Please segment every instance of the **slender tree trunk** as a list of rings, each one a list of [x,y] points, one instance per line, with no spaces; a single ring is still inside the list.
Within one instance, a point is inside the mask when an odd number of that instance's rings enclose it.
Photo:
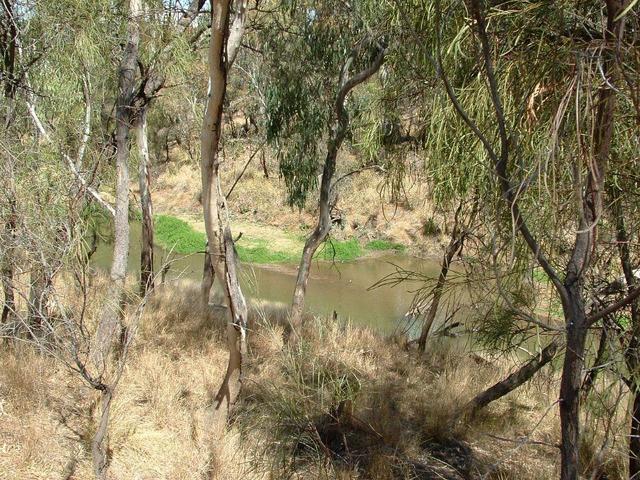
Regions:
[[[230,64],[227,55],[230,47],[227,43],[229,28],[230,0],[212,0],[212,27],[208,58],[210,81],[210,91],[201,136],[201,148],[202,200],[211,266],[219,280],[224,294],[228,314],[227,339],[230,355],[226,373],[215,399],[214,414],[214,428],[218,428],[222,421],[226,421],[230,410],[238,398],[242,383],[242,362],[246,346],[247,305],[239,284],[237,272],[237,257],[228,222],[228,214],[226,200],[220,188],[219,168],[220,164],[219,147],[228,69]],[[203,286],[202,296],[208,298],[209,287]]]
[[[323,170],[320,193],[319,206],[319,215],[317,224],[310,236],[306,240],[298,270],[293,296],[291,314],[291,322],[295,333],[295,329],[301,326],[304,307],[304,302],[311,264],[314,255],[321,243],[325,240],[331,229],[331,222],[330,213],[331,207],[330,203],[331,189],[331,184],[335,170],[337,153],[344,136],[344,132],[341,136],[339,131],[339,135],[331,141],[329,147]]]
[[[441,271],[436,284],[431,292],[431,302],[418,342],[418,349],[421,353],[425,351],[428,337],[437,313],[451,263],[454,257],[461,249],[467,234],[466,228],[460,228],[459,216],[464,203],[460,203],[455,214],[454,225],[450,241],[444,254],[441,266]],[[474,205],[471,215],[472,220],[475,216],[476,206]]]
[[[107,478],[109,460],[108,451],[108,427],[112,397],[112,392],[106,385],[101,392],[100,410],[101,408],[100,418],[97,429],[92,440],[92,453],[94,473],[96,480],[106,480]]]
[[[140,269],[141,273],[140,282],[140,291],[143,296],[149,291],[154,288],[154,239],[153,208],[151,194],[151,179],[150,162],[147,135],[147,108],[145,105],[139,113],[136,128],[136,141],[139,151],[139,186],[142,217],[142,241],[140,263]]]
[[[566,329],[567,342],[563,366],[560,390],[560,412],[562,443],[561,448],[561,480],[577,480],[579,475],[579,451],[581,387],[583,376],[585,345],[588,329],[581,290],[573,286],[568,286],[567,290],[569,294],[570,304],[565,307]]]
[[[119,71],[119,94],[116,111],[116,177],[115,238],[112,263],[110,273],[111,283],[103,314],[99,322],[93,349],[93,362],[100,378],[108,371],[111,356],[121,322],[129,247],[129,139],[131,121],[134,116],[131,110],[134,91],[140,33],[138,17],[142,14],[141,0],[129,0],[129,9],[128,36]],[[102,411],[99,427],[93,439],[92,453],[95,473],[98,480],[107,479],[108,453],[108,428],[110,405],[114,392],[106,383],[101,391]]]
[[[496,383],[489,388],[477,395],[464,407],[463,411],[469,411],[472,415],[492,402],[501,398],[527,382],[541,369],[554,359],[559,347],[559,341],[554,340],[541,351],[540,354],[526,363],[517,370],[504,379]]]
[[[335,172],[337,155],[346,136],[349,124],[349,117],[344,105],[347,96],[354,87],[367,80],[378,71],[384,60],[385,49],[380,47],[377,55],[370,66],[349,78],[348,76],[353,57],[349,57],[345,63],[342,70],[338,94],[336,98],[334,109],[336,118],[329,138],[326,157],[323,168],[320,190],[318,223],[305,243],[299,267],[292,300],[291,323],[295,333],[297,328],[301,327],[304,302],[312,258],[320,244],[325,240],[331,229],[331,213],[333,192],[332,183]]]

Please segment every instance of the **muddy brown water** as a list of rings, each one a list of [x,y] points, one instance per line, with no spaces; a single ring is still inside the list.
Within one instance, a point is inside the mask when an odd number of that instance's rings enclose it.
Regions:
[[[336,312],[339,319],[349,321],[354,324],[371,327],[384,333],[392,333],[406,326],[404,317],[411,304],[415,290],[421,285],[416,282],[408,282],[393,286],[385,286],[374,289],[370,288],[382,278],[396,271],[396,266],[419,273],[428,278],[436,278],[440,269],[438,261],[422,259],[400,254],[387,254],[349,262],[337,263],[313,261],[306,297],[306,307],[310,312],[320,315],[331,315]],[[290,303],[295,282],[297,266],[293,265],[269,264],[242,264],[240,270],[242,288],[249,299],[266,301],[286,305]],[[169,260],[170,268],[166,276],[166,282],[185,277],[198,281],[202,278],[203,254],[184,255],[171,253],[156,245],[155,250],[156,269]],[[138,275],[141,240],[140,224],[131,223],[131,242],[128,268],[131,274]],[[112,254],[112,244],[100,243],[91,261],[98,267],[109,270]]]

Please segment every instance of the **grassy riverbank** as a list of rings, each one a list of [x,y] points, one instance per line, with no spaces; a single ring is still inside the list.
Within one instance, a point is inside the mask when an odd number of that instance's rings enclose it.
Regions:
[[[446,343],[429,344],[429,356],[420,356],[396,340],[384,338],[370,330],[340,325],[322,318],[310,318],[295,346],[284,341],[286,311],[271,305],[252,304],[250,316],[249,352],[245,359],[243,391],[223,441],[210,442],[206,436],[211,404],[229,357],[224,339],[224,320],[194,304],[199,285],[186,281],[160,288],[149,299],[126,369],[115,395],[110,424],[110,471],[113,479],[183,480],[201,478],[262,480],[268,478],[388,480],[422,478],[513,480],[544,480],[557,478],[559,434],[556,401],[558,374],[553,369],[486,409],[473,419],[455,418],[459,407],[479,391],[508,374],[515,365],[507,358],[497,359],[448,348]],[[0,350],[0,415],[0,479],[27,480],[63,478],[91,479],[91,441],[99,411],[96,392],[56,359],[20,342]],[[616,443],[601,458],[609,478],[621,478],[623,451]],[[605,432],[587,432],[581,451],[595,454]],[[104,276],[94,279],[101,292],[107,292],[108,279]],[[91,296],[92,316],[105,298]],[[213,468],[214,477],[204,477]],[[586,461],[585,476],[591,472]]]
[[[271,238],[260,238],[260,232],[269,235],[268,230],[256,228],[251,229],[245,234],[241,225],[237,231],[243,234],[236,243],[239,259],[244,262],[263,264],[274,263],[295,263],[299,261],[304,244],[304,235],[294,235],[283,232],[279,232],[285,241],[275,241]],[[205,251],[206,237],[201,223],[190,223],[182,219],[168,215],[156,215],[155,220],[155,242],[166,249],[170,249],[177,253],[188,254]],[[404,245],[383,240],[374,240],[362,246],[356,237],[345,240],[338,240],[332,239],[324,243],[316,254],[316,258],[323,260],[341,262],[354,260],[376,251],[404,252]]]

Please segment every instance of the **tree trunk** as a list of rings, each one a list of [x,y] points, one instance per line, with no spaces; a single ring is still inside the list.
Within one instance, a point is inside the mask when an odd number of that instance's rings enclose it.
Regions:
[[[304,307],[304,301],[312,258],[320,244],[325,240],[331,228],[331,213],[333,191],[332,182],[336,167],[337,154],[347,133],[349,122],[348,114],[344,107],[346,97],[354,87],[367,80],[378,71],[384,60],[385,48],[379,47],[378,53],[372,64],[352,77],[348,77],[349,69],[354,57],[349,57],[345,63],[342,70],[339,88],[334,107],[336,118],[329,138],[326,157],[323,168],[320,190],[318,223],[305,243],[299,267],[292,300],[291,323],[295,335],[297,329],[301,326]]]
[[[529,361],[517,370],[504,379],[477,395],[464,407],[463,411],[469,411],[472,415],[492,402],[501,398],[511,392],[531,379],[534,375],[554,358],[559,348],[559,341],[554,340],[541,351],[539,355]]]
[[[565,305],[566,331],[567,342],[563,366],[560,390],[560,414],[562,442],[561,447],[561,480],[578,480],[579,474],[579,450],[581,387],[583,375],[585,345],[588,328],[582,297],[581,289],[571,286],[566,286],[570,301],[569,305]]]
[[[459,217],[464,203],[460,203],[456,211],[454,221],[454,225],[450,241],[444,254],[441,266],[441,271],[436,284],[431,292],[431,302],[418,342],[418,348],[419,352],[424,352],[426,348],[427,339],[437,313],[451,263],[454,257],[461,249],[467,234],[466,228],[460,228],[459,221]],[[476,208],[475,203],[470,217],[474,219]]]
[[[101,392],[101,409],[100,418],[96,432],[92,440],[92,456],[94,473],[96,480],[106,480],[109,462],[108,441],[108,424],[110,413],[110,409],[112,398],[112,392],[106,385]]]
[[[629,480],[640,480],[640,386],[635,382],[633,382],[633,404],[631,416],[629,447]]]
[[[145,105],[139,113],[136,128],[136,138],[139,151],[139,186],[142,217],[142,239],[140,263],[140,291],[143,296],[149,291],[154,288],[154,250],[153,246],[154,240],[153,210],[151,194],[151,181],[150,162],[147,135],[147,108]]]
[[[247,306],[239,284],[237,272],[237,257],[228,223],[228,213],[225,198],[220,187],[219,168],[220,164],[219,149],[223,108],[226,91],[228,66],[226,43],[229,31],[229,8],[230,0],[213,0],[212,5],[212,27],[208,58],[210,81],[210,92],[207,104],[201,137],[201,148],[202,200],[211,266],[219,280],[224,294],[228,314],[227,339],[230,354],[226,373],[215,399],[214,414],[214,429],[227,419],[230,410],[237,400],[242,384],[242,359],[246,349]],[[203,299],[205,294],[205,285],[202,293]],[[210,288],[206,288],[207,296]]]
[[[104,313],[98,326],[96,348],[96,363],[99,369],[104,369],[118,329],[123,304],[129,246],[129,144],[130,127],[133,116],[131,110],[131,101],[135,85],[140,31],[137,19],[142,10],[141,0],[130,0],[130,14],[127,44],[124,51],[119,71],[119,94],[116,112],[116,174],[115,237],[112,263],[110,271],[111,284]]]
[[[301,326],[304,307],[304,302],[311,263],[314,255],[320,245],[326,238],[331,228],[330,209],[331,184],[335,171],[336,159],[338,150],[344,137],[344,133],[340,136],[336,136],[330,143],[323,170],[321,185],[319,204],[319,215],[317,224],[314,230],[306,240],[298,270],[293,296],[291,314],[291,322],[295,333],[297,328]]]
[[[133,98],[137,65],[140,30],[138,22],[142,9],[141,0],[130,0],[129,7],[128,36],[119,71],[119,94],[116,111],[116,175],[115,238],[112,263],[110,273],[111,283],[103,314],[99,322],[95,336],[92,359],[99,378],[104,378],[107,373],[122,317],[124,301],[124,294],[129,246],[129,136],[133,115],[131,108]],[[107,479],[108,455],[108,426],[111,400],[115,392],[106,383],[102,383],[101,394],[102,410],[98,429],[94,435],[92,449],[95,475],[98,480]]]

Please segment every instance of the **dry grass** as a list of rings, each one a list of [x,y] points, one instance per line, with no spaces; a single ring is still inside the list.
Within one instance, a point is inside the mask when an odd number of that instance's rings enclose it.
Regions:
[[[247,358],[243,396],[223,441],[212,444],[205,439],[209,408],[227,362],[220,316],[197,307],[198,286],[185,281],[158,289],[148,303],[128,365],[115,397],[110,428],[111,474],[112,479],[198,479],[212,469],[220,479],[297,478],[385,479],[408,478],[426,472],[452,479],[463,478],[456,470],[468,470],[469,478],[539,480],[557,478],[559,453],[554,446],[559,438],[556,399],[558,372],[549,370],[530,384],[486,409],[472,421],[456,422],[455,411],[477,392],[506,374],[515,363],[502,358],[484,360],[442,343],[431,345],[425,360],[368,330],[338,325],[324,319],[310,319],[300,342],[290,345],[284,341],[287,309],[266,304],[254,304],[251,315],[250,354]],[[53,359],[24,344],[2,346],[0,356],[0,479],[92,479],[90,442],[97,414],[96,393]],[[624,455],[623,436],[624,400],[601,392],[599,410],[591,407],[582,450],[588,470],[600,463],[611,478],[622,478]],[[340,438],[331,435],[329,413],[346,400],[352,407],[349,427]],[[599,452],[604,433],[602,423],[612,414],[617,418],[607,451]],[[340,453],[342,460],[327,461],[326,449]]]

